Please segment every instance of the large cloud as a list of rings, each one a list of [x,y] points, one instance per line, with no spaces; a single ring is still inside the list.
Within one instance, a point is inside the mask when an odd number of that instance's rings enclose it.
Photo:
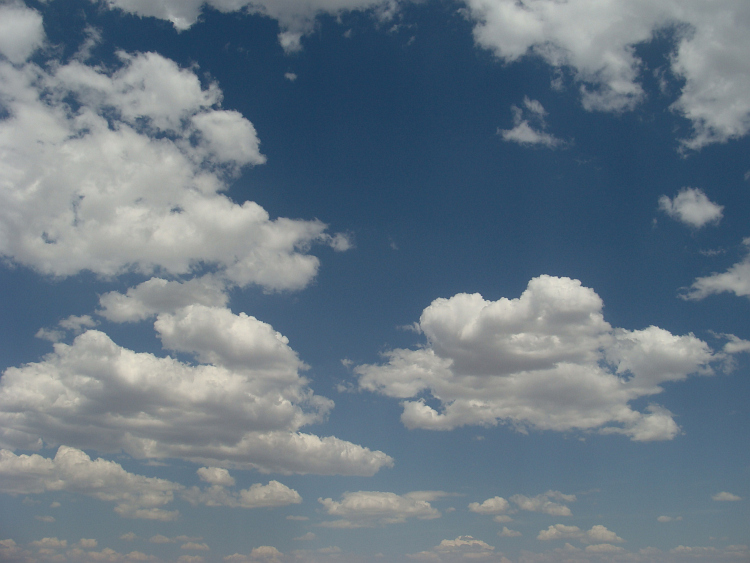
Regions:
[[[746,55],[750,48],[750,38],[746,32],[750,6],[745,0],[724,0],[708,3],[698,0],[677,1],[673,0],[570,0],[563,2],[552,0],[464,0],[471,18],[475,23],[474,34],[476,42],[506,61],[515,61],[529,54],[540,56],[552,66],[570,68],[580,86],[584,107],[591,110],[618,111],[631,109],[646,96],[639,80],[643,62],[635,54],[634,46],[651,40],[659,30],[670,29],[676,33],[676,47],[668,62],[671,72],[685,83],[673,108],[693,123],[693,135],[684,141],[686,147],[697,149],[709,143],[720,142],[745,135],[750,129],[750,62]]]
[[[613,329],[603,318],[601,298],[575,279],[542,276],[531,280],[520,298],[486,301],[478,294],[460,294],[448,299],[437,299],[423,311],[419,324],[428,341],[422,349],[396,349],[386,353],[387,363],[357,366],[361,388],[404,400],[402,420],[406,427],[445,430],[465,425],[494,425],[501,421],[548,430],[598,429],[601,433],[622,433],[638,441],[671,439],[680,431],[669,411],[652,404],[645,413],[631,409],[630,401],[662,392],[662,383],[684,380],[690,373],[711,374],[710,362],[717,358],[708,345],[691,334],[678,337],[654,325],[642,330]],[[438,411],[428,403],[434,400],[440,405]]]
[[[327,235],[323,222],[270,218],[265,210],[251,200],[238,205],[219,192],[242,167],[264,163],[254,126],[237,112],[220,109],[221,92],[215,84],[202,84],[194,71],[179,68],[175,63],[155,53],[131,55],[120,53],[121,66],[112,72],[75,62],[51,65],[50,72],[30,63],[20,66],[0,60],[0,100],[9,117],[0,120],[0,255],[49,275],[66,276],[87,270],[109,277],[130,270],[142,273],[190,274],[200,267],[214,268],[234,285],[258,284],[270,290],[303,288],[317,273],[319,260],[305,252],[313,242],[323,242],[341,250],[348,248],[344,237]]]
[[[324,420],[334,402],[313,394],[299,371],[305,368],[285,338],[265,323],[244,314],[236,315],[223,308],[192,305],[173,314],[161,313],[155,325],[166,347],[190,353],[206,364],[193,365],[120,347],[101,331],[90,330],[80,335],[70,344],[56,343],[54,351],[40,362],[8,369],[0,380],[0,442],[7,447],[35,448],[42,444],[61,444],[107,452],[124,451],[136,458],[180,458],[216,466],[231,466],[281,472],[370,475],[393,463],[389,456],[333,437],[324,438],[299,432],[300,427]]]

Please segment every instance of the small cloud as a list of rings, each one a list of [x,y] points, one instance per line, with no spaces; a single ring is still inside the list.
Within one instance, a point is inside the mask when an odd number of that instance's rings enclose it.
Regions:
[[[287,55],[302,51],[301,39],[302,33],[286,31],[278,34],[278,39],[281,46]]]
[[[681,521],[682,517],[680,516],[676,517],[672,517],[663,515],[657,518],[657,521],[661,523],[665,523],[675,521]]]
[[[517,143],[523,145],[540,145],[552,148],[565,144],[562,140],[544,131],[547,127],[544,117],[547,113],[539,101],[524,97],[525,110],[515,105],[511,106],[514,128],[506,130],[498,128],[497,133],[502,136],[504,141]]]
[[[35,519],[42,522],[51,523],[53,523],[57,520],[52,516],[35,516]]]
[[[189,550],[194,550],[207,551],[211,548],[205,543],[186,542],[182,545],[180,549]]]
[[[304,516],[289,515],[285,517],[287,520],[296,521],[308,521],[309,519],[308,517]]]
[[[176,541],[174,540],[159,534],[152,536],[149,540],[150,543],[159,544],[173,543]]]
[[[132,541],[136,539],[137,538],[136,534],[132,532],[128,532],[120,536],[120,539],[123,540],[128,541]]]
[[[293,538],[294,540],[299,541],[308,541],[316,539],[317,536],[313,533],[311,532],[307,532],[307,533],[299,537]]]
[[[697,229],[711,223],[718,224],[723,216],[723,207],[710,201],[701,189],[686,187],[680,190],[675,197],[671,199],[663,194],[659,199],[659,209],[665,212],[668,216],[689,226]]]
[[[298,77],[295,73],[291,72],[286,72],[284,75],[285,79],[286,79],[291,82],[295,82]]]
[[[522,535],[522,533],[518,531],[508,529],[508,528],[504,526],[502,530],[503,531],[498,532],[499,537],[508,537],[506,538],[514,537],[518,537]]]
[[[95,548],[99,545],[96,539],[81,539],[78,545],[82,548]]]
[[[62,505],[59,502],[55,501],[50,504],[50,508],[58,508]]]
[[[742,498],[734,494],[727,492],[721,492],[714,494],[711,498],[715,501],[728,501],[733,502],[742,500]]]

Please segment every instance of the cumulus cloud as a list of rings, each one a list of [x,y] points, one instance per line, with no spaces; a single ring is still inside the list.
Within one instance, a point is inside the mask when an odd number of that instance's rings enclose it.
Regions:
[[[714,501],[727,501],[734,502],[742,500],[740,497],[732,493],[726,492],[720,492],[711,496]]]
[[[514,495],[509,499],[520,508],[518,509],[535,512],[539,512],[555,516],[571,516],[572,514],[568,507],[555,501],[573,502],[577,501],[575,495],[568,495],[555,491],[548,491],[547,493],[541,494],[534,497],[527,497],[523,495]]]
[[[644,65],[635,52],[635,45],[650,41],[662,30],[674,31],[675,48],[668,62],[671,73],[685,82],[672,109],[692,122],[693,132],[682,144],[688,149],[698,149],[710,143],[722,142],[745,135],[750,129],[750,63],[746,56],[750,43],[744,22],[750,14],[750,6],[741,0],[723,0],[717,3],[656,1],[650,0],[599,2],[588,0],[571,0],[564,2],[552,0],[466,0],[467,14],[474,23],[475,42],[506,62],[513,62],[525,56],[539,56],[555,69],[569,68],[580,88],[583,106],[589,110],[618,112],[632,109],[646,97],[639,78]]]
[[[220,192],[243,167],[264,163],[254,126],[238,112],[220,109],[222,93],[216,83],[203,84],[193,70],[182,69],[172,61],[154,53],[136,54],[119,53],[119,66],[111,71],[74,61],[43,68],[31,63],[16,66],[0,59],[0,91],[8,116],[0,122],[0,255],[45,274],[68,277],[86,269],[107,277],[131,270],[148,275],[158,271],[171,276],[192,275],[198,269],[211,268],[233,285],[257,284],[268,290],[302,289],[316,274],[320,260],[306,252],[313,243],[327,244],[341,251],[349,237],[328,234],[323,222],[272,218],[255,202],[236,203]],[[131,297],[145,300],[143,315],[160,302],[149,285]],[[111,296],[103,303],[105,312],[125,299]],[[188,287],[181,294],[200,292],[198,287]],[[216,305],[217,297],[202,295]]]
[[[510,529],[503,525],[503,529],[497,534],[501,537],[518,537],[522,536],[522,533],[518,531]]]
[[[22,64],[40,47],[44,44],[45,38],[42,16],[36,10],[30,9],[20,3],[9,2],[0,5],[0,54],[12,63],[17,64]]]
[[[510,507],[508,501],[501,497],[497,496],[486,500],[480,504],[476,502],[470,503],[468,507],[470,511],[481,514],[498,514],[507,511]]]
[[[203,305],[211,307],[222,307],[226,305],[228,297],[225,291],[225,284],[214,276],[207,275],[185,281],[171,281],[155,277],[127,290],[125,294],[115,291],[106,293],[100,296],[99,301],[101,308],[97,313],[108,320],[119,323],[141,321],[161,313],[172,313],[189,305]]]
[[[460,536],[453,540],[444,539],[430,551],[425,551],[409,555],[408,557],[420,561],[450,561],[464,559],[484,559],[494,554],[495,547],[471,536]],[[498,554],[498,563],[507,563],[507,559]]]
[[[690,374],[713,374],[710,363],[719,358],[706,343],[691,335],[677,336],[654,326],[639,330],[615,329],[604,320],[600,296],[574,279],[543,276],[531,280],[520,298],[488,301],[478,294],[459,294],[448,299],[438,298],[422,312],[419,325],[428,342],[419,349],[396,349],[385,353],[386,363],[356,366],[360,388],[403,400],[402,422],[409,428],[447,430],[466,425],[494,425],[502,421],[519,427],[561,431],[577,429],[624,434],[637,441],[671,439],[680,432],[669,411],[652,403],[643,413],[632,409],[629,402],[661,393],[663,383],[684,380]],[[423,397],[428,394],[441,405],[437,411]]]
[[[318,498],[328,515],[339,517],[339,520],[329,521],[320,524],[325,527],[344,528],[355,528],[406,522],[407,518],[429,519],[440,518],[440,512],[431,506],[428,501],[419,499],[419,494],[414,497],[408,494],[403,496],[388,492],[367,491],[345,492],[340,502],[334,501],[330,498]]]
[[[576,526],[568,526],[560,524],[549,526],[548,529],[540,531],[537,537],[538,540],[547,541],[563,539],[574,539],[586,543],[599,545],[606,543],[621,543],[625,541],[614,533],[601,525],[595,525],[589,531],[584,531]]]
[[[300,427],[324,420],[334,403],[313,393],[299,371],[305,367],[283,336],[252,316],[232,314],[228,309],[194,305],[170,314],[160,313],[155,325],[166,347],[193,354],[200,361],[213,363],[196,365],[121,348],[102,332],[89,329],[70,344],[57,343],[42,361],[6,370],[0,382],[0,444],[13,448],[38,448],[42,441],[50,445],[60,444],[106,452],[123,451],[138,459],[180,458],[214,467],[255,468],[265,472],[371,475],[394,462],[386,454],[332,437],[323,438],[299,432]],[[215,471],[210,478],[221,479]]]
[[[540,145],[552,148],[563,144],[563,141],[544,131],[546,124],[544,117],[546,112],[540,102],[525,97],[524,102],[525,110],[514,105],[511,108],[513,115],[513,128],[508,130],[498,129],[498,132],[502,137],[504,141],[513,142],[523,145]]]
[[[266,485],[255,484],[248,488],[236,492],[230,491],[224,486],[220,484],[215,484],[206,489],[202,490],[197,487],[192,487],[183,493],[182,497],[194,504],[203,504],[207,506],[221,506],[245,508],[276,507],[302,503],[302,497],[294,490],[277,481],[273,480]]]
[[[163,506],[173,501],[175,493],[183,489],[181,485],[162,479],[141,476],[127,472],[117,463],[101,459],[92,460],[82,451],[62,445],[52,459],[35,454],[29,455],[16,455],[7,450],[0,450],[0,490],[5,493],[16,494],[32,494],[53,491],[65,491],[83,494],[105,501],[116,503],[115,511],[122,516],[130,518],[140,518],[165,521],[174,520],[179,512],[163,510]]]
[[[666,194],[659,198],[659,208],[672,218],[697,229],[711,223],[718,224],[723,216],[723,207],[709,200],[701,189],[686,187],[681,189],[675,197],[670,199]]]
[[[748,252],[744,258],[739,262],[730,267],[726,272],[720,273],[714,273],[708,276],[697,278],[690,287],[684,290],[681,297],[687,300],[700,300],[710,295],[727,292],[732,293],[738,296],[750,296],[750,252]],[[750,251],[750,238],[743,239],[743,245]]]

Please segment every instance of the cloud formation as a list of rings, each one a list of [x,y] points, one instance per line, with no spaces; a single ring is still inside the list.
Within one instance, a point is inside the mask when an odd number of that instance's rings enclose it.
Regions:
[[[544,131],[546,124],[544,117],[547,113],[539,101],[524,97],[524,109],[514,105],[511,108],[513,115],[513,128],[508,130],[497,129],[504,141],[513,142],[527,146],[540,145],[552,148],[562,145],[563,141]]]
[[[42,444],[59,444],[107,452],[123,451],[138,459],[180,458],[217,467],[226,466],[282,472],[370,475],[393,463],[391,457],[333,437],[324,438],[299,432],[300,427],[324,420],[334,403],[313,393],[299,372],[305,368],[284,337],[267,324],[244,314],[235,315],[225,308],[190,305],[172,314],[160,313],[154,326],[166,347],[194,355],[201,364],[194,365],[118,347],[104,332],[89,329],[70,344],[58,343],[43,361],[8,369],[0,380],[0,443],[11,448],[37,448]]]
[[[154,53],[119,54],[120,66],[111,72],[76,61],[53,65],[47,70],[32,63],[14,65],[0,59],[0,91],[8,117],[0,121],[0,255],[49,275],[71,276],[85,269],[107,277],[133,270],[145,274],[160,272],[174,276],[193,274],[197,269],[210,268],[235,285],[257,284],[269,290],[302,289],[317,273],[319,259],[306,253],[312,243],[324,243],[342,251],[350,246],[347,236],[326,234],[326,225],[316,220],[271,219],[264,209],[250,200],[238,205],[220,192],[243,167],[265,163],[253,125],[237,112],[220,108],[222,93],[215,83],[202,83],[193,70],[182,69],[172,61]],[[4,7],[14,20],[36,20],[33,10]]]
[[[694,228],[698,229],[708,224],[718,224],[723,216],[723,207],[709,200],[701,189],[686,187],[681,189],[675,197],[670,199],[666,194],[659,198],[659,208],[672,218]]]
[[[564,539],[574,539],[579,540],[584,543],[596,544],[613,543],[621,543],[625,541],[604,526],[600,525],[595,525],[589,531],[584,531],[576,526],[568,526],[560,524],[550,526],[547,530],[540,531],[537,537],[538,540],[546,541]]]
[[[718,273],[714,273],[708,276],[697,278],[690,287],[686,289],[682,292],[681,297],[687,300],[700,300],[710,295],[727,292],[732,293],[738,296],[750,296],[750,251],[749,251],[743,259],[729,268],[726,272]],[[743,244],[747,250],[750,250],[750,238],[745,238]]]
[[[421,315],[419,325],[428,342],[420,349],[395,349],[384,354],[386,363],[356,366],[360,388],[403,400],[402,422],[409,428],[445,430],[467,425],[493,425],[503,421],[519,427],[561,431],[576,429],[625,434],[635,441],[670,440],[680,431],[670,412],[654,403],[643,412],[634,411],[628,403],[638,398],[659,394],[665,382],[684,380],[690,374],[713,374],[710,363],[718,358],[706,343],[692,335],[676,336],[655,326],[640,330],[615,329],[604,320],[600,296],[574,279],[543,276],[531,280],[520,298],[487,301],[478,294],[459,294],[448,299],[436,299]],[[428,404],[425,395],[438,402],[440,411]]]
[[[336,528],[356,528],[399,523],[405,522],[407,518],[416,518],[424,520],[437,518],[441,516],[439,511],[431,506],[427,500],[423,500],[421,492],[403,495],[387,492],[369,491],[345,492],[340,502],[334,501],[330,498],[318,498],[328,515],[340,517],[339,520],[323,522],[321,526]]]

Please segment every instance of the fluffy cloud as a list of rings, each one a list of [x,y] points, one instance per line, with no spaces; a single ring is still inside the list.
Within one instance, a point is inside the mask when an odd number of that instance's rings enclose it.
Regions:
[[[504,141],[513,142],[523,145],[540,145],[552,148],[561,145],[563,141],[544,131],[546,124],[544,117],[546,112],[540,102],[524,97],[524,104],[526,111],[514,105],[511,107],[513,115],[513,128],[508,130],[497,129]]]
[[[42,17],[37,11],[27,8],[21,4],[8,2],[0,6],[0,54],[14,64],[23,64],[38,48],[42,46],[45,40]]]
[[[750,251],[744,259],[730,267],[726,272],[720,273],[714,273],[709,276],[698,278],[694,281],[690,288],[686,289],[681,295],[684,299],[691,300],[699,300],[711,295],[726,292],[733,293],[738,296],[750,296]],[[747,238],[742,241],[746,248],[750,250],[750,238]]]
[[[521,495],[514,495],[509,499],[520,508],[518,509],[535,512],[539,512],[555,516],[571,516],[572,514],[568,507],[552,500],[571,502],[576,502],[576,495],[568,495],[555,491],[547,491],[549,492],[533,497],[528,497]]]
[[[654,325],[642,330],[613,329],[603,318],[601,298],[575,279],[542,276],[531,280],[520,298],[485,301],[480,294],[460,294],[448,299],[436,299],[422,314],[418,325],[428,341],[422,349],[396,349],[386,353],[386,364],[362,365],[355,368],[361,388],[404,400],[402,420],[406,427],[445,430],[465,425],[494,425],[501,421],[548,430],[598,429],[601,433],[622,433],[638,441],[671,439],[680,431],[669,411],[653,404],[644,412],[635,411],[628,404],[635,399],[660,393],[664,382],[684,380],[690,373],[711,374],[710,362],[718,358],[706,344],[691,334],[678,337]],[[422,397],[428,392],[440,405],[440,413]]]
[[[470,511],[481,514],[498,514],[507,511],[510,507],[508,501],[501,497],[497,496],[486,500],[480,504],[476,502],[470,503],[468,507]]]
[[[248,488],[236,492],[228,491],[224,486],[216,484],[204,490],[194,487],[183,493],[182,497],[194,504],[203,504],[207,506],[221,506],[245,508],[276,507],[302,503],[302,497],[294,490],[277,481],[270,481],[267,485],[255,484]]]
[[[201,305],[217,307],[225,306],[228,300],[223,282],[215,277],[208,275],[184,281],[170,281],[160,278],[153,278],[127,290],[125,294],[114,291],[101,295],[99,301],[101,308],[97,313],[112,322],[134,322],[144,320],[160,313],[172,313],[189,305]]]
[[[475,22],[474,35],[477,44],[490,50],[504,61],[512,62],[530,54],[540,57],[553,67],[570,69],[580,87],[584,107],[589,110],[620,111],[631,109],[646,96],[638,79],[643,66],[633,49],[637,44],[650,41],[658,32],[666,29],[674,32],[676,46],[668,64],[673,75],[684,81],[679,97],[672,108],[693,123],[693,135],[683,143],[688,148],[696,149],[713,142],[722,142],[745,135],[750,129],[750,62],[746,56],[750,43],[744,22],[750,14],[750,6],[742,0],[725,0],[708,4],[699,1],[675,2],[668,0],[622,0],[607,2],[592,0],[571,0],[564,2],[552,0],[465,0],[469,17]]]
[[[440,517],[440,512],[434,508],[425,500],[421,500],[418,493],[414,497],[408,494],[402,496],[388,492],[366,491],[344,493],[340,502],[334,501],[330,498],[318,498],[328,515],[340,517],[339,520],[324,522],[322,526],[340,528],[354,528],[397,523],[403,523],[407,518],[414,517],[420,519],[432,519]]]
[[[61,445],[53,459],[45,458],[39,455],[16,455],[7,450],[0,450],[0,485],[2,492],[14,494],[31,494],[49,491],[65,491],[83,494],[102,500],[116,503],[115,511],[124,517],[160,520],[174,520],[178,515],[178,511],[166,511],[161,507],[173,501],[175,493],[182,489],[181,485],[162,479],[146,477],[129,473],[117,463],[100,459],[92,461],[83,451]]]
[[[467,535],[458,537],[454,540],[443,539],[440,544],[431,550],[409,555],[410,558],[420,561],[445,561],[483,559],[494,555],[495,547],[490,545],[483,541]],[[496,559],[499,563],[509,563],[507,559],[498,554]]]
[[[621,543],[625,541],[614,533],[601,525],[595,525],[589,531],[584,531],[576,526],[568,526],[560,524],[556,524],[545,530],[540,531],[537,537],[538,540],[546,541],[564,539],[574,539],[579,540],[584,543],[596,544],[611,543]]]
[[[695,188],[686,187],[680,190],[676,196],[671,199],[665,195],[661,196],[659,200],[659,208],[672,218],[697,229],[711,223],[717,224],[723,217],[723,207],[710,201],[702,190]]]
[[[283,336],[264,323],[244,314],[235,315],[226,309],[194,305],[157,318],[156,327],[165,345],[214,363],[195,365],[121,348],[102,332],[89,329],[70,344],[55,343],[53,352],[39,362],[8,369],[0,380],[0,442],[7,447],[37,448],[42,442],[110,452],[123,451],[136,458],[180,458],[216,467],[227,466],[282,472],[370,475],[393,463],[389,456],[333,437],[324,438],[299,432],[300,427],[324,420],[334,403],[313,393],[299,372],[304,366]]]
[[[212,268],[234,285],[258,284],[269,290],[301,289],[315,276],[320,261],[306,252],[313,242],[328,244],[339,250],[346,250],[348,237],[328,235],[323,222],[272,218],[255,202],[235,203],[220,192],[242,167],[264,163],[254,126],[237,112],[220,109],[221,92],[215,84],[202,84],[196,74],[155,53],[129,55],[120,52],[120,68],[110,72],[75,61],[43,68],[31,63],[18,67],[0,59],[0,94],[9,116],[0,121],[0,255],[46,274],[65,277],[86,269],[106,277],[131,270],[146,274],[158,271],[174,276],[194,273],[197,268]],[[154,287],[143,287],[137,296],[150,303],[148,292]],[[32,10],[5,7],[20,13],[36,18]],[[111,296],[105,307],[123,303]]]

